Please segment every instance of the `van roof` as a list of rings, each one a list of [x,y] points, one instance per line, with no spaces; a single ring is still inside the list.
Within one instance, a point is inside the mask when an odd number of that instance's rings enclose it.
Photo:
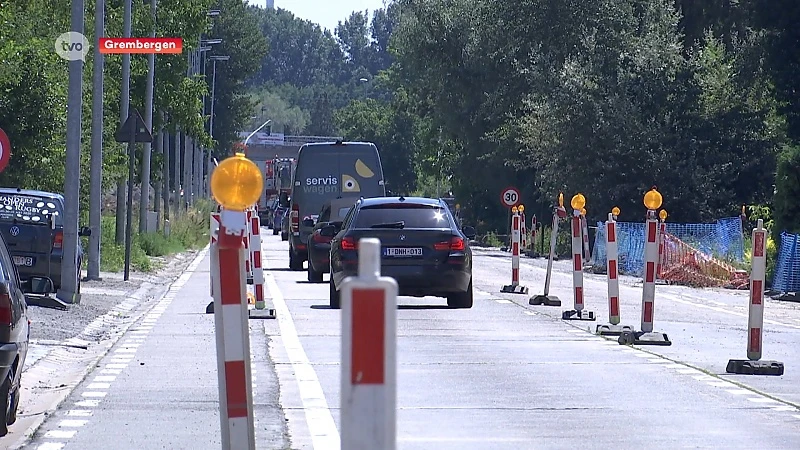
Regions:
[[[375,144],[371,142],[351,141],[337,141],[333,142],[328,142],[308,143],[304,144],[301,148],[312,147],[319,147],[342,146],[346,146],[350,145],[357,146],[370,146],[375,147]]]

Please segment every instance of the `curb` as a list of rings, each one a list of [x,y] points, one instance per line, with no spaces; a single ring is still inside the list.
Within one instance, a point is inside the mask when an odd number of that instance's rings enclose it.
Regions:
[[[22,423],[32,416],[31,423],[23,430],[12,430],[8,436],[17,439],[5,448],[12,450],[20,449],[29,443],[46,419],[51,416],[72,393],[77,387],[126,333],[129,329],[151,310],[171,291],[173,287],[188,274],[192,274],[208,252],[208,245],[198,252],[180,275],[153,297],[154,302],[114,330],[110,338],[99,345],[91,355],[77,353],[77,347],[60,347],[54,348],[23,373],[27,379],[34,378],[35,386],[49,388],[55,391],[53,395],[35,396],[27,406],[30,411],[19,414],[18,423]],[[92,331],[104,326],[104,323],[112,322],[115,316],[126,309],[119,306],[126,302],[133,303],[127,311],[133,310],[147,298],[147,291],[156,286],[146,281],[123,302],[90,323],[78,336],[65,340],[65,343],[78,341],[85,342],[80,336],[91,335]],[[64,370],[64,362],[84,362],[73,370]],[[23,385],[21,395],[30,394],[30,388]]]

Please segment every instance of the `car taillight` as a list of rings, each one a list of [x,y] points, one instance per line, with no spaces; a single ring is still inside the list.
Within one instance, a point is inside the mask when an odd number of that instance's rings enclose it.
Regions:
[[[319,243],[327,243],[331,241],[331,237],[322,236],[319,232],[312,234],[312,238],[314,242]]]
[[[461,237],[453,236],[450,241],[445,241],[434,244],[434,249],[441,251],[445,250],[454,251],[464,251],[465,247],[465,242]]]
[[[292,232],[299,232],[299,204],[293,204],[292,209],[290,213],[290,221]]]
[[[55,235],[53,244],[53,248],[62,248],[63,240],[63,232],[58,231]]]
[[[353,237],[344,237],[341,242],[341,249],[344,250],[356,250],[357,248],[357,243]]]
[[[12,308],[11,299],[9,293],[0,293],[0,325],[11,326],[13,325]]]

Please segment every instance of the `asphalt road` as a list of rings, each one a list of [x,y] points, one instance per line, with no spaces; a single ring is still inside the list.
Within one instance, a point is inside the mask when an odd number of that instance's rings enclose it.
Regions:
[[[764,357],[784,362],[788,372],[782,377],[725,375],[728,358],[745,358],[746,293],[657,286],[655,329],[669,334],[673,346],[631,348],[586,332],[607,321],[605,277],[586,274],[587,307],[598,314],[598,322],[568,322],[560,320],[561,310],[571,309],[571,273],[557,263],[551,289],[564,303],[562,307],[528,306],[528,295],[501,294],[499,289],[510,281],[511,263],[507,252],[475,249],[475,306],[468,310],[447,310],[444,299],[400,297],[398,316],[398,449],[428,449],[693,448],[800,448],[800,387],[794,369],[800,363],[792,346],[800,345],[800,312],[796,306],[768,300]],[[27,449],[219,449],[220,445],[213,316],[202,314],[208,299],[208,258],[189,270],[142,321],[131,328],[54,415],[47,419]],[[250,321],[258,449],[338,449],[341,311],[328,309],[328,284],[307,283],[305,272],[289,272],[287,244],[271,234],[262,235],[268,304],[277,308],[278,320]],[[623,324],[639,327],[641,287],[628,277],[621,288]],[[534,295],[543,288],[545,261],[523,258],[521,279]]]

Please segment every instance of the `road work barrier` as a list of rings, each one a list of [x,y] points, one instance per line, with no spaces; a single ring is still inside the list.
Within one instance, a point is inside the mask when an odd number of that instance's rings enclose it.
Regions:
[[[210,244],[212,245],[216,243],[217,241],[218,232],[220,227],[220,214],[217,212],[212,212],[210,219]],[[214,282],[214,278],[211,276],[210,283],[210,296],[213,297]],[[213,301],[211,303],[213,306]]]
[[[540,305],[561,307],[561,300],[556,296],[550,295],[549,291],[552,273],[552,269],[558,234],[559,220],[566,217],[566,210],[563,204],[563,193],[560,193],[558,199],[558,205],[554,207],[551,231],[550,246],[544,290],[543,294],[532,296],[529,300],[529,305]]]
[[[782,362],[774,361],[762,361],[764,298],[764,293],[766,277],[766,255],[767,231],[763,226],[763,220],[759,219],[756,227],[752,233],[752,247],[749,306],[747,339],[747,360],[729,360],[726,373],[768,375],[784,375],[784,366]]]
[[[249,310],[249,317],[252,319],[276,319],[276,314],[274,309],[267,309],[264,294],[264,285],[265,281],[264,277],[260,229],[260,218],[256,211],[250,219],[250,237],[252,244],[253,278],[253,285],[255,301],[255,308]]]
[[[573,274],[573,287],[574,309],[562,312],[562,320],[585,320],[594,321],[595,317],[594,312],[586,310],[584,304],[583,271],[583,246],[581,212],[586,202],[585,197],[579,193],[572,197],[571,204],[573,211],[571,222],[572,250]]]
[[[736,287],[740,285],[737,281],[744,277],[743,288],[747,283],[747,277],[726,261],[744,262],[744,256],[741,221],[739,217],[721,219],[711,224],[687,224],[665,223],[664,243],[661,272],[659,278],[669,284],[677,284],[698,287]],[[619,251],[618,258],[620,274],[644,276],[644,259],[645,223],[616,222]],[[594,253],[592,259],[591,266],[596,273],[606,270],[606,257],[603,243],[605,239],[605,227],[603,222],[598,222]]]
[[[220,205],[220,226],[216,242],[211,244],[211,260],[210,271],[213,287],[213,312],[215,316],[215,328],[220,406],[221,438],[223,450],[255,450],[255,441],[251,376],[246,271],[247,252],[244,239],[249,235],[248,208],[258,200],[263,189],[263,181],[260,169],[242,154],[238,153],[218,164],[212,174],[210,185],[213,197]]]
[[[344,279],[341,289],[342,323],[341,406],[341,449],[352,450],[394,450],[396,446],[396,367],[396,318],[398,286],[393,278],[381,276],[380,257],[381,241],[374,238],[361,238],[358,244],[358,275]]]
[[[786,297],[790,297],[789,293],[794,293],[795,300],[800,288],[800,234],[791,234],[786,232],[782,232],[780,242],[772,288],[781,293]]]
[[[656,281],[663,280],[664,258],[665,247],[664,245],[666,233],[666,225],[665,221],[668,213],[664,210],[660,210],[659,214],[661,221],[659,225],[658,253],[658,257],[656,271]]]
[[[595,332],[600,335],[620,336],[625,331],[631,332],[634,330],[629,326],[620,326],[620,310],[619,287],[617,256],[618,252],[617,248],[616,217],[619,213],[619,208],[615,208],[608,216],[606,224],[606,244],[608,296],[609,324],[605,325],[598,325]]]
[[[527,231],[527,225],[525,219],[524,209],[524,205],[519,205],[518,209],[520,216],[520,230],[521,248],[521,252],[527,249],[528,242]]]
[[[587,211],[583,207],[580,212],[580,221],[582,233],[583,251],[583,263],[588,265],[591,261],[591,254],[589,242],[588,226],[586,216]]]
[[[517,207],[512,207],[512,225],[511,240],[512,262],[512,280],[510,285],[506,285],[501,288],[501,292],[505,293],[526,294],[528,293],[528,288],[519,284],[520,246],[520,227],[521,220],[520,213]]]
[[[671,345],[667,335],[663,333],[654,331],[655,287],[656,268],[658,257],[658,236],[659,224],[656,215],[656,211],[662,204],[663,198],[654,186],[644,197],[644,203],[647,208],[645,227],[646,231],[645,242],[645,271],[643,285],[641,320],[641,331],[631,332],[624,332],[619,338],[618,343],[623,344],[652,345]]]

